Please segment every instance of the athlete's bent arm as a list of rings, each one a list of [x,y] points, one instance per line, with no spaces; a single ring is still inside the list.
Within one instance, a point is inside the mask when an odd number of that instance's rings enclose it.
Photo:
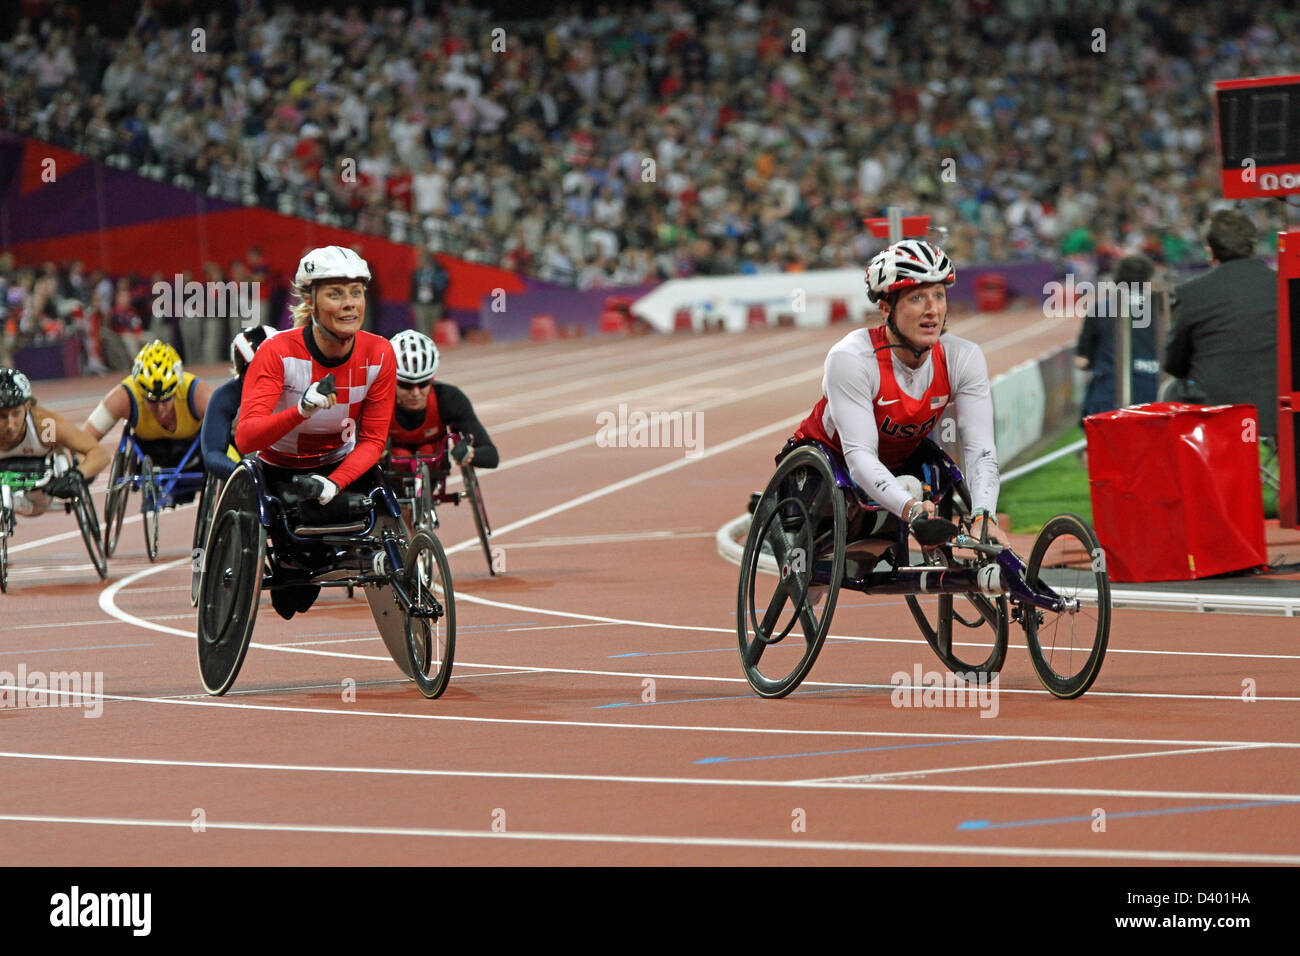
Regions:
[[[827,356],[823,385],[828,407],[836,428],[850,473],[856,483],[876,502],[900,518],[911,496],[879,458],[879,436],[872,404],[879,389],[879,370],[874,364],[865,366],[850,352],[833,351]]]
[[[114,388],[88,417],[81,427],[91,438],[98,442],[110,431],[118,421],[129,417],[131,409],[131,397],[125,386],[119,385]]]
[[[395,401],[396,377],[394,361],[391,352],[382,359],[382,365],[374,384],[366,397],[357,427],[355,447],[330,475],[326,476],[341,489],[349,485],[369,469],[378,463],[384,452]]]
[[[439,413],[449,429],[469,437],[474,451],[472,462],[476,468],[489,469],[496,468],[499,463],[499,452],[491,440],[486,429],[477,418],[470,401],[463,391],[456,386],[435,384]]]
[[[76,467],[88,481],[105,468],[110,460],[108,455],[95,439],[84,430],[75,426],[58,414],[44,409],[37,405],[33,410],[33,419],[43,432],[52,424],[55,447],[64,447],[83,457]]]
[[[201,432],[201,447],[205,469],[223,481],[235,470],[237,464],[229,458],[228,451],[231,429],[239,409],[239,402],[242,390],[240,381],[236,379],[221,386],[214,391],[205,411]]]

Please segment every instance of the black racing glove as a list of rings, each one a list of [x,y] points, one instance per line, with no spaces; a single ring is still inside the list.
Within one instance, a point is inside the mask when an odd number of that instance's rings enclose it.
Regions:
[[[46,485],[44,490],[53,497],[67,499],[73,498],[80,490],[83,477],[78,469],[74,467],[61,475],[55,477]]]
[[[463,439],[451,449],[451,455],[456,464],[462,467],[471,463],[473,459],[474,450],[470,439]]]

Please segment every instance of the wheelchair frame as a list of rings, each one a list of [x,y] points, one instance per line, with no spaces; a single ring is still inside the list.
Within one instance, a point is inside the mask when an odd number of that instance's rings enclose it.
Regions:
[[[1050,692],[1065,699],[1082,695],[1094,681],[1103,661],[1109,629],[1109,584],[1104,567],[1096,567],[1100,548],[1090,527],[1075,515],[1060,515],[1048,522],[1036,541],[1027,564],[1010,548],[971,537],[968,518],[958,518],[957,534],[942,545],[922,550],[922,563],[914,565],[907,526],[888,514],[884,527],[892,531],[892,541],[884,537],[878,517],[885,509],[870,501],[849,475],[846,463],[833,449],[810,438],[789,446],[777,457],[778,468],[756,505],[743,556],[737,611],[737,629],[743,668],[751,685],[761,696],[783,697],[804,679],[827,635],[840,588],[876,595],[903,594],[922,634],[945,666],[972,679],[998,674],[1005,659],[1009,621],[1021,623],[1037,675]],[[1084,608],[1080,599],[1061,594],[1039,574],[1050,546],[1067,536],[1082,544],[1091,561],[1098,610],[1096,634],[1082,672],[1063,676],[1053,666],[1056,645],[1046,649],[1038,640],[1047,614],[1071,620]],[[928,440],[910,461],[938,505],[937,516],[952,518],[959,495],[968,502],[963,474],[944,452]],[[807,650],[788,675],[775,681],[757,669],[764,650],[787,637],[798,622],[803,628]],[[952,637],[953,620],[973,629],[989,623],[995,633],[992,651],[982,663],[959,659]],[[759,570],[777,571],[778,585],[759,616],[755,593]],[[873,542],[883,550],[872,555],[868,571],[848,572],[847,551]],[[973,623],[953,610],[953,597],[964,594],[979,614]],[[932,624],[917,598],[922,595],[938,595],[939,611]],[[847,539],[850,525],[863,529],[870,518],[873,530]],[[975,552],[974,560],[955,558],[953,549]],[[772,552],[774,567],[764,567],[763,548]],[[793,608],[787,623],[777,631],[788,603]],[[818,479],[810,494],[803,493],[809,477]],[[820,618],[814,607],[826,596]]]
[[[13,490],[41,490],[55,475],[51,456],[10,459],[0,459],[0,593],[8,591],[8,541],[16,529],[17,516],[13,510],[12,494]],[[99,521],[88,485],[83,475],[80,480],[78,492],[73,498],[63,501],[65,513],[75,513],[80,531],[95,570],[101,580],[107,578],[107,557],[101,547]],[[9,470],[16,462],[30,466],[30,470]],[[43,470],[38,473],[35,469],[38,461]]]
[[[443,441],[441,453],[430,456],[385,456],[384,474],[394,489],[400,489],[396,500],[411,508],[413,529],[434,533],[439,526],[436,505],[449,503],[458,507],[463,499],[468,499],[477,534],[491,575],[496,576],[490,540],[492,531],[473,464],[460,466],[464,490],[459,492],[448,492],[446,486],[451,470],[450,450],[466,436],[449,431]],[[397,464],[411,466],[410,470],[396,468]]]
[[[205,689],[212,695],[224,694],[235,680],[251,637],[261,591],[308,585],[323,587],[364,587],[382,637],[399,667],[414,680],[427,698],[439,697],[449,681],[454,654],[455,622],[454,593],[448,562],[436,537],[418,532],[408,541],[396,501],[377,467],[361,479],[370,492],[342,491],[350,510],[364,509],[366,518],[318,525],[293,524],[306,502],[284,489],[273,495],[259,460],[246,457],[222,486],[202,552],[199,591],[199,662]],[[434,662],[433,627],[440,627],[446,625],[437,670],[430,673]],[[248,527],[234,527],[231,541],[222,537],[228,521],[244,522]],[[323,562],[313,562],[308,551],[329,551]],[[216,606],[225,588],[224,603]]]
[[[185,487],[180,493],[199,490],[207,475],[203,470],[185,471],[182,467],[200,451],[200,436],[196,435],[181,460],[181,466],[156,469],[131,430],[124,428],[110,467],[105,509],[104,550],[107,557],[112,555],[118,543],[125,515],[127,499],[133,490],[141,493],[141,510],[147,554],[150,561],[156,561],[158,550],[158,515],[165,508],[175,507],[175,497],[182,482],[195,487]]]

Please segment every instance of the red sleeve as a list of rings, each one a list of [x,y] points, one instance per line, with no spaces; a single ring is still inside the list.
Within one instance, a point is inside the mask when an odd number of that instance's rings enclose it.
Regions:
[[[283,391],[283,357],[264,347],[258,350],[244,377],[235,441],[237,447],[245,454],[265,450],[305,420],[295,405],[278,413],[273,413]]]
[[[341,488],[345,488],[378,462],[385,449],[395,401],[395,356],[389,343],[381,338],[380,351],[381,368],[372,387],[367,393],[358,424],[355,448],[328,477]]]

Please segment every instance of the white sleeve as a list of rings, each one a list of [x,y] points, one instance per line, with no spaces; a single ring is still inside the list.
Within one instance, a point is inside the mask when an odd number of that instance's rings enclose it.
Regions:
[[[827,355],[823,385],[829,413],[842,446],[851,477],[874,500],[899,517],[910,496],[878,456],[879,438],[872,404],[879,391],[879,365],[874,362],[863,362],[860,356],[846,350],[833,350]]]
[[[973,343],[962,341],[960,347],[948,349],[950,386],[953,391],[959,435],[963,451],[963,470],[971,495],[971,509],[985,508],[995,513],[1000,487],[1000,474],[995,441],[993,406],[986,359],[979,347]]]

